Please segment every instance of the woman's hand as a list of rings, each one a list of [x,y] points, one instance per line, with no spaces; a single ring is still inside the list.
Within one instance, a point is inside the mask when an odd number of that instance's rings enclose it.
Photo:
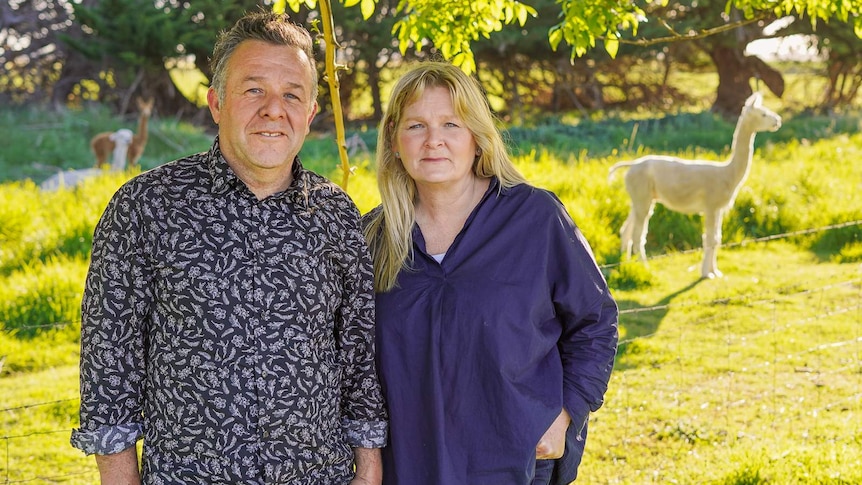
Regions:
[[[571,419],[566,410],[563,408],[558,416],[541,438],[536,448],[536,459],[556,459],[562,457],[565,450],[566,432]]]

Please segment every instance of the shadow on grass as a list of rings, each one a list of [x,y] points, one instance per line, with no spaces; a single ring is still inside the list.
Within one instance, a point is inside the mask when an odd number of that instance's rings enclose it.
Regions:
[[[615,368],[620,371],[636,367],[625,363],[624,357],[631,351],[633,346],[641,339],[649,338],[657,332],[662,321],[668,312],[668,308],[675,298],[695,288],[703,279],[699,278],[684,287],[651,304],[642,304],[629,300],[618,300],[620,311],[620,327],[625,330],[625,337],[620,340]]]

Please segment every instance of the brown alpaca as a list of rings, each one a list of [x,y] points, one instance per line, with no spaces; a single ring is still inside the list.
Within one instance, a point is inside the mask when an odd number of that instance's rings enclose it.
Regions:
[[[128,147],[127,155],[128,167],[135,166],[142,155],[147,142],[148,136],[147,126],[154,102],[153,98],[146,100],[138,98],[137,103],[140,113],[138,121],[138,129]],[[112,132],[105,132],[95,135],[91,140],[90,145],[96,159],[95,167],[100,167],[108,162],[109,158],[115,149],[115,143],[111,138]]]

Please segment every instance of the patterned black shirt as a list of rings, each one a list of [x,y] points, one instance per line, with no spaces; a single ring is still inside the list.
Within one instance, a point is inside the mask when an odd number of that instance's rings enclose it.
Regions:
[[[258,201],[221,157],[217,139],[210,151],[174,161],[137,176],[116,192],[97,226],[82,307],[81,388],[80,427],[72,432],[72,445],[87,453],[114,454],[144,438],[143,476],[145,483],[343,484],[352,478],[352,448],[385,446],[388,425],[374,365],[374,305],[371,265],[355,205],[339,187],[294,162],[294,180],[288,190]]]

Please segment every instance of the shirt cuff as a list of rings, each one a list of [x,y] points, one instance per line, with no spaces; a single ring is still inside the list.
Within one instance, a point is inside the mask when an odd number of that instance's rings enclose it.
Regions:
[[[93,454],[105,455],[117,453],[134,445],[143,435],[141,423],[128,423],[115,426],[103,426],[93,431],[86,431],[79,429],[73,429],[70,441],[73,447],[81,450],[88,455]]]
[[[564,407],[569,414],[571,419],[571,425],[576,427],[579,436],[587,422],[591,409],[591,405],[575,394],[572,394],[567,400],[564,396]]]
[[[388,437],[388,421],[367,421],[343,419],[342,423],[346,436],[347,443],[352,447],[357,448],[381,448],[386,445]]]

